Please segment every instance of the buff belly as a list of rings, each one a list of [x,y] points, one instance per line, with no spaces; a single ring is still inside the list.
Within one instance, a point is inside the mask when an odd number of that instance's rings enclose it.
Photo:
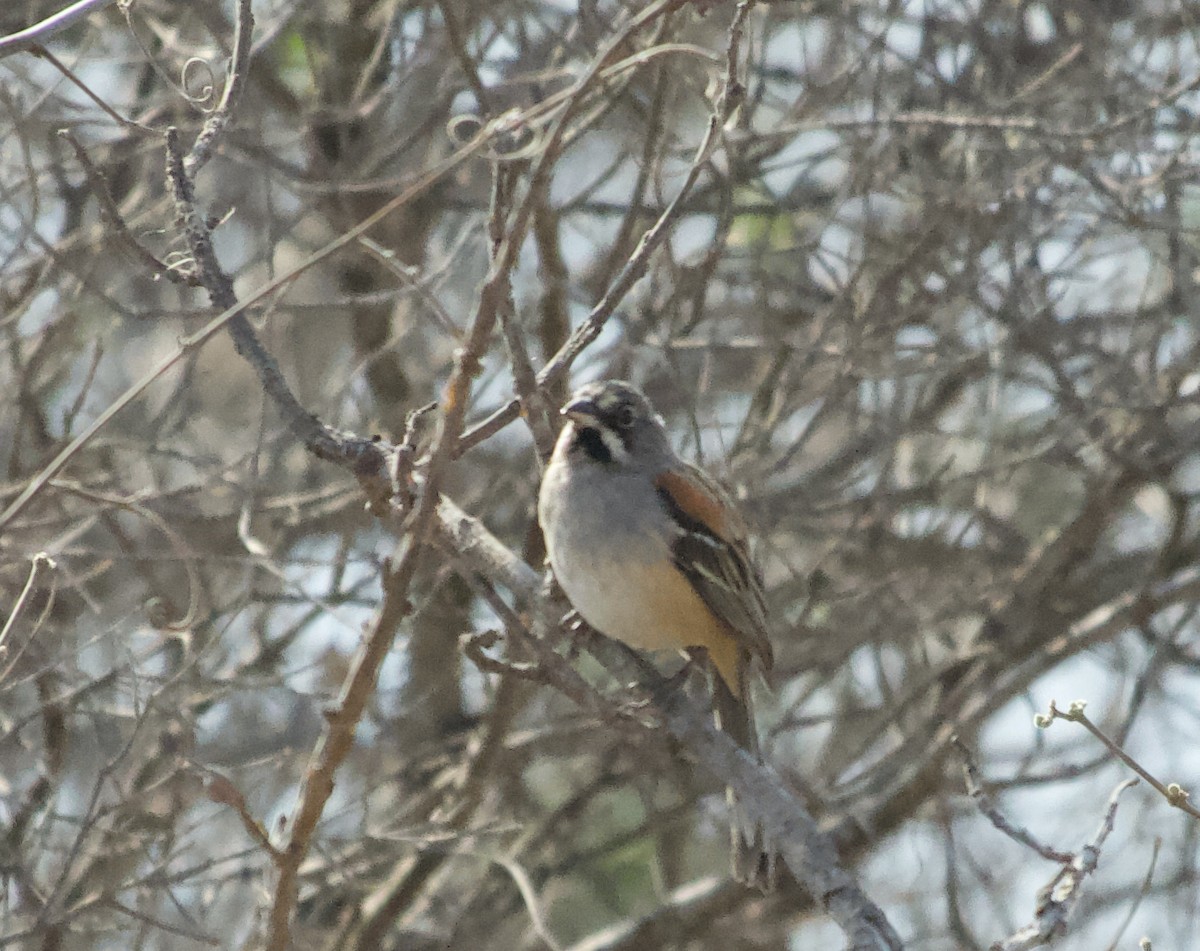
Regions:
[[[539,500],[539,515],[553,572],[573,607],[595,629],[636,649],[656,651],[706,647],[716,667],[735,695],[740,694],[738,671],[740,653],[736,634],[715,616],[674,563],[669,541],[675,528],[657,496],[636,481],[610,477],[598,483],[592,481],[593,473],[569,473],[550,467]]]

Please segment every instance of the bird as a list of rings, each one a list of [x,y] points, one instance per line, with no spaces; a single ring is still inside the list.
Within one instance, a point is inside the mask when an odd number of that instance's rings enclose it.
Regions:
[[[762,759],[749,685],[756,664],[765,676],[774,664],[763,583],[750,554],[746,524],[729,494],[706,472],[681,458],[672,447],[666,425],[642,391],[626,381],[611,379],[583,385],[571,395],[560,411],[565,420],[542,478],[538,499],[538,515],[552,572],[575,611],[594,629],[637,650],[704,649],[713,668],[713,706],[718,726],[755,758]],[[768,891],[773,885],[775,858],[757,830],[747,825],[730,790],[732,870],[738,880]]]

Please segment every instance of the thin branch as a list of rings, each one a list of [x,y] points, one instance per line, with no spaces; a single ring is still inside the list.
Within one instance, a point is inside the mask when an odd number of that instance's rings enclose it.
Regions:
[[[526,871],[517,862],[502,856],[491,856],[490,860],[504,869],[509,875],[515,884],[528,913],[535,932],[552,951],[564,951],[551,932],[542,910],[542,904]]]
[[[1061,852],[1038,842],[1030,832],[1014,824],[1001,813],[981,785],[977,768],[971,756],[970,751],[956,736],[953,741],[963,757],[963,767],[964,777],[968,792],[979,810],[997,829],[1020,844],[1028,847],[1047,860],[1063,863],[1071,861],[1073,857],[1070,853]]]
[[[111,107],[86,83],[47,49],[39,45],[31,48],[30,52],[49,63],[60,72],[73,85],[97,106],[103,112],[124,128],[150,137],[156,134],[154,129],[124,117]]]
[[[612,641],[595,636],[588,648],[619,682],[651,684],[643,712],[658,717],[667,731],[717,780],[734,789],[750,821],[761,828],[792,873],[842,929],[854,951],[902,949],[902,943],[882,911],[862,891],[852,874],[843,866],[829,836],[822,832],[803,802],[771,766],[752,757],[711,723],[711,716],[679,691],[663,691],[666,681],[629,650]],[[456,555],[489,578],[502,582],[521,598],[539,597],[540,583],[536,571],[512,554],[476,520],[464,515],[451,503],[443,498],[439,511],[442,532],[455,543]],[[557,671],[548,668],[543,672],[558,689]]]
[[[199,278],[191,268],[169,266],[138,242],[131,232],[109,190],[106,176],[91,160],[82,145],[70,130],[64,129],[58,133],[71,147],[85,174],[90,191],[96,199],[102,223],[108,228],[110,234],[129,250],[135,259],[141,262],[155,278],[163,277],[175,283],[191,287],[201,287]]]
[[[619,305],[648,271],[651,258],[665,240],[686,206],[687,201],[718,143],[718,134],[741,100],[742,87],[736,75],[737,49],[751,3],[745,2],[739,4],[730,32],[727,74],[702,138],[697,148],[685,179],[673,198],[654,223],[642,236],[629,258],[587,317],[537,375],[538,387],[552,390],[563,381],[575,360],[596,340]],[[461,455],[487,437],[515,420],[520,412],[520,400],[512,400],[464,435],[455,455]]]
[[[1095,871],[1103,844],[1113,830],[1119,797],[1127,789],[1137,784],[1138,780],[1129,779],[1119,784],[1110,796],[1105,816],[1093,837],[1038,893],[1034,921],[1014,934],[992,945],[989,951],[1025,951],[1050,944],[1067,932],[1070,916],[1082,894],[1082,885],[1086,877]]]
[[[45,42],[52,36],[94,12],[102,10],[113,2],[113,0],[80,0],[65,9],[42,20],[30,27],[4,37],[0,38],[0,59],[21,51],[28,50]]]
[[[1038,715],[1035,719],[1035,724],[1041,728],[1048,727],[1054,720],[1060,719],[1081,724],[1117,757],[1160,794],[1168,803],[1195,818],[1200,818],[1200,811],[1189,802],[1189,792],[1176,782],[1164,784],[1151,774],[1119,745],[1098,728],[1085,714],[1086,701],[1078,700],[1071,703],[1067,711],[1059,710],[1052,699],[1047,713]]]
[[[465,38],[452,5],[448,0],[438,0],[438,6],[444,23],[449,44],[478,103],[480,111],[485,115],[491,115],[494,111],[492,99],[479,74],[476,63],[467,47]]]
[[[460,638],[460,647],[464,654],[480,671],[504,676],[513,676],[533,682],[545,685],[547,680],[541,673],[539,665],[535,663],[516,663],[499,660],[490,656],[486,652],[502,641],[502,635],[497,631],[489,629],[484,631],[465,634]]]
[[[55,561],[42,551],[33,556],[25,583],[6,619],[0,633],[0,658],[4,657],[8,650],[7,645],[8,638],[24,608],[26,601],[38,582],[43,572],[53,572],[56,567]]]
[[[21,492],[0,515],[0,534],[39,495],[54,476],[121,412],[139,398],[155,382],[191,353],[220,332],[250,307],[285,287],[306,271],[358,239],[399,208],[411,202],[484,147],[489,133],[486,129],[438,164],[419,173],[400,194],[363,220],[278,277],[263,284],[241,301],[229,306],[196,332],[182,340],[176,348],[121,394],[91,423],[87,426],[29,481]],[[361,451],[356,459],[373,460],[375,451],[365,441],[352,443],[339,454],[336,446],[308,447],[320,457],[322,451],[329,451],[337,458],[357,466],[355,453]]]
[[[401,537],[394,566],[384,579],[384,595],[377,616],[356,653],[336,704],[326,715],[326,728],[312,753],[291,813],[287,843],[276,854],[277,877],[268,914],[266,948],[270,951],[285,951],[291,944],[291,918],[298,895],[300,867],[310,850],[317,825],[333,792],[336,773],[353,747],[356,730],[373,692],[379,669],[390,651],[402,621],[412,610],[407,594],[425,547],[410,534]]]
[[[220,103],[208,117],[193,143],[185,164],[186,171],[193,178],[211,157],[216,144],[232,117],[248,78],[252,48],[253,18],[251,0],[238,0],[233,54],[231,58],[228,77]]]
[[[276,865],[279,875],[269,913],[268,951],[284,951],[289,946],[291,917],[298,894],[298,871],[310,848],[316,826],[333,791],[335,774],[352,747],[355,731],[372,693],[379,671],[394,642],[400,622],[413,610],[407,595],[418,566],[424,561],[431,529],[437,524],[441,482],[446,475],[465,420],[472,382],[477,375],[496,321],[507,269],[495,270],[481,292],[480,302],[463,346],[456,353],[453,369],[440,401],[438,427],[427,457],[418,496],[400,527],[400,540],[383,582],[383,601],[377,619],[361,645],[343,685],[337,706],[329,715],[327,728],[315,750],[295,805],[285,857]],[[312,425],[321,426],[314,415]]]
[[[226,776],[216,771],[193,763],[191,767],[201,774],[207,796],[212,802],[232,807],[246,831],[258,846],[264,850],[273,860],[278,860],[280,856],[279,850],[273,845],[266,830],[250,812],[244,796],[239,788]]]
[[[568,951],[642,951],[647,948],[681,947],[684,940],[693,934],[698,923],[704,926],[711,921],[732,914],[744,900],[745,889],[728,878],[712,876],[688,883],[659,901],[653,909],[641,917],[604,928],[577,942]]]

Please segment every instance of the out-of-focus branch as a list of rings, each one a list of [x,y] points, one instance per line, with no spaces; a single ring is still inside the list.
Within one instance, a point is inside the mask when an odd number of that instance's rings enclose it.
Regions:
[[[76,136],[68,130],[60,130],[59,135],[70,145],[86,176],[89,188],[97,202],[101,220],[107,227],[110,233],[128,249],[134,257],[144,265],[154,277],[162,277],[177,283],[193,287],[200,286],[199,279],[191,268],[172,267],[160,260],[134,237],[110,193],[105,175],[93,162]]]
[[[0,631],[0,671],[0,683],[4,682],[8,674],[15,665],[20,654],[32,641],[47,616],[54,601],[54,588],[52,583],[48,595],[44,598],[40,616],[32,627],[30,635],[17,651],[11,650],[8,643],[9,637],[24,609],[31,593],[36,589],[44,574],[48,574],[53,582],[56,565],[55,561],[44,552],[39,552],[32,557],[27,578]]]
[[[697,148],[686,176],[675,196],[654,223],[641,237],[629,258],[587,317],[572,333],[559,350],[537,374],[538,388],[552,390],[561,384],[573,363],[599,336],[619,305],[647,271],[652,256],[665,240],[679,217],[719,141],[719,133],[732,112],[740,103],[743,91],[737,75],[738,53],[746,17],[753,3],[741,2],[730,29],[727,50],[727,71],[704,134]],[[464,435],[455,453],[461,454],[516,419],[520,410],[520,401],[512,400]],[[538,178],[536,170],[530,188],[531,195]]]
[[[289,284],[307,270],[358,239],[394,211],[418,197],[486,145],[491,130],[486,130],[433,167],[422,170],[400,194],[354,227],[345,232],[281,275],[265,283],[240,301],[236,300],[195,333],[187,337],[171,352],[114,400],[27,483],[19,494],[0,515],[0,533],[11,523],[73,457],[121,412],[140,397],[153,384],[184,358],[227,327],[250,307]],[[340,433],[327,427],[313,429],[309,421],[310,413],[276,386],[271,395],[283,397],[282,411],[287,418],[292,407],[289,423],[301,432],[311,434],[316,440],[306,447],[321,459],[340,460],[362,478],[373,477],[386,467],[381,448],[372,439],[352,438],[347,442],[339,442]],[[172,161],[181,160],[177,152]]]
[[[743,898],[744,888],[728,878],[710,877],[691,882],[671,893],[650,912],[636,919],[619,923],[592,934],[570,947],[567,951],[640,951],[645,948],[675,946],[694,933],[697,927],[708,927],[707,923],[735,910]]]
[[[982,814],[1000,831],[1018,843],[1031,849],[1044,858],[1061,863],[1071,861],[1073,856],[1040,843],[1025,829],[1016,825],[1001,812],[982,787],[977,768],[967,747],[955,738],[954,742],[963,756],[963,771],[968,793]]]
[[[111,4],[114,0],[80,0],[70,6],[21,31],[0,38],[0,58],[41,45],[52,36],[92,13],[101,10]]]
[[[192,145],[185,163],[186,170],[193,178],[207,162],[212,155],[216,144],[230,121],[248,79],[254,22],[250,0],[238,0],[236,19],[234,46],[227,79],[221,101],[208,117]]]

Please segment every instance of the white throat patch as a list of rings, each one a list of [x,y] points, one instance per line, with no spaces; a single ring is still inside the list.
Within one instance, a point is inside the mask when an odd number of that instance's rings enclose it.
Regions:
[[[629,462],[629,455],[620,436],[605,426],[600,426],[595,428],[599,434],[602,441],[614,460],[621,464]]]

